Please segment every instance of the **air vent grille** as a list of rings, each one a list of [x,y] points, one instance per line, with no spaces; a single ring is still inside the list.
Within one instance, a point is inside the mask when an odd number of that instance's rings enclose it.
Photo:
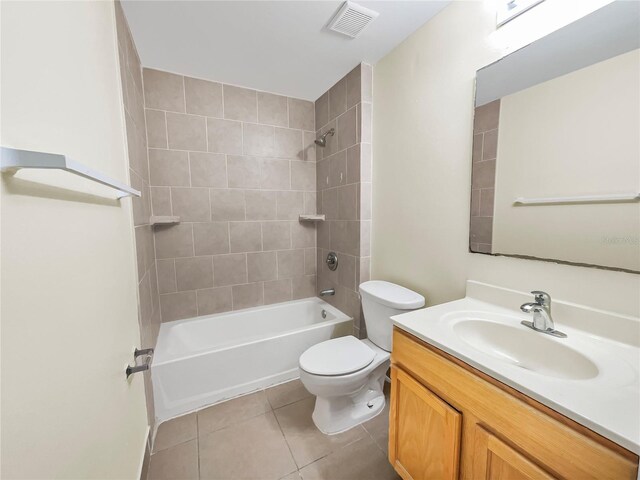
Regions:
[[[365,27],[377,17],[379,13],[361,6],[352,2],[347,1],[333,18],[328,26],[330,30],[355,38],[363,31]]]

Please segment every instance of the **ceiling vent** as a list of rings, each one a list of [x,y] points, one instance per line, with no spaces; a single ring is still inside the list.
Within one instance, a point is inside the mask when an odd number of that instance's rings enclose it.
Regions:
[[[379,13],[349,1],[346,1],[328,25],[328,29],[342,34],[355,39],[364,29],[368,25],[379,15]]]

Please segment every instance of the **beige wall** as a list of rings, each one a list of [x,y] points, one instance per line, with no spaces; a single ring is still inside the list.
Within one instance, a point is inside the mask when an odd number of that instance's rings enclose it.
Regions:
[[[123,368],[132,361],[133,347],[139,345],[136,299],[136,272],[130,199],[114,200],[112,190],[65,173],[20,171],[14,176],[3,174],[1,195],[2,287],[2,374],[2,478],[137,478],[146,440],[147,424],[142,376],[126,381]],[[110,2],[2,2],[2,110],[1,145],[47,152],[59,152],[128,184],[128,171],[118,61],[114,4]]]
[[[316,284],[316,225],[297,221],[301,213],[316,213],[316,176],[313,102],[152,70],[144,68],[144,83],[152,206],[153,215],[179,215],[180,224],[156,227],[154,235],[162,320],[168,321],[314,296]]]
[[[495,44],[495,2],[454,2],[374,66],[374,123],[372,277],[400,283],[424,293],[430,305],[463,297],[467,278],[522,290],[545,289],[555,297],[640,316],[640,281],[637,275],[468,253],[474,82],[475,70],[502,57],[502,53]]]
[[[640,52],[635,50],[504,97],[501,104],[494,230],[494,252],[526,255],[636,270],[640,270],[640,203],[573,205],[556,205],[521,207],[512,205],[516,197],[548,197],[635,192],[640,192]],[[532,225],[544,225],[544,228],[531,228]]]
[[[362,322],[358,286],[362,282],[369,280],[370,270],[371,190],[371,160],[372,70],[370,65],[360,64],[315,101],[315,112],[318,137],[334,127],[336,135],[327,137],[327,147],[317,147],[318,156],[317,171],[318,211],[326,216],[326,221],[318,223],[318,289],[334,288],[335,296],[324,297],[327,301],[354,318],[354,334],[359,337],[366,337],[366,329]],[[331,250],[338,254],[338,268],[332,272],[327,266],[326,257]]]
[[[121,83],[123,96],[129,165],[129,176],[133,187],[142,193],[141,197],[132,198],[132,207],[135,230],[136,255],[138,275],[138,318],[142,348],[155,348],[161,320],[158,291],[152,227],[150,223],[151,207],[147,146],[141,64],[133,39],[119,1],[116,1],[116,20]],[[155,418],[151,372],[147,371],[144,375],[148,422],[153,431]]]

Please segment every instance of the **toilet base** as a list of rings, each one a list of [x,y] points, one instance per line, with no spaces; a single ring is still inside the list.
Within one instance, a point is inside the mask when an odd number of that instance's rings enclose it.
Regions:
[[[366,385],[358,392],[351,395],[336,397],[323,397],[317,396],[312,418],[317,428],[324,434],[331,435],[341,433],[377,416],[384,409],[386,400],[382,389],[384,377],[379,381],[373,381]]]

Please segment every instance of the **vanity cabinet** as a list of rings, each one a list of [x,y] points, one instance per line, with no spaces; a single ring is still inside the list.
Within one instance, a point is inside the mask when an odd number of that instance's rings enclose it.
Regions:
[[[397,328],[394,332],[391,373],[392,379],[389,442],[389,461],[404,480],[464,479],[469,480],[541,480],[551,479],[636,480],[638,470],[638,456],[581,425],[466,364],[454,357]]]

